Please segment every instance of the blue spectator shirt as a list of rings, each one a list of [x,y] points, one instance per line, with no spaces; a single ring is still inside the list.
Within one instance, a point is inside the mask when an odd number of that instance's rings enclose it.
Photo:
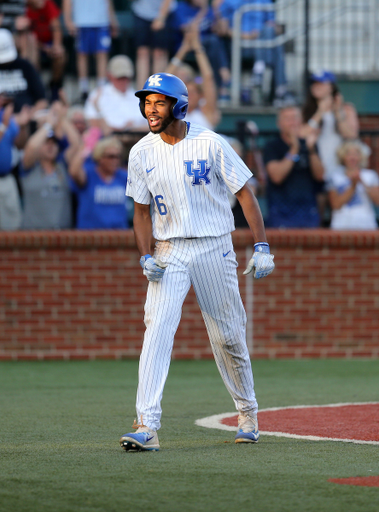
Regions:
[[[19,133],[19,128],[15,121],[12,118],[6,130],[3,134],[0,141],[0,176],[4,176],[10,173],[12,169],[12,147],[15,139]],[[4,109],[0,109],[0,123],[2,122]]]
[[[254,30],[260,31],[267,22],[275,20],[275,11],[268,11],[258,10],[256,11],[252,10],[245,13],[242,18],[242,26],[241,28],[242,32],[250,32]],[[229,22],[229,26],[233,28],[233,16],[236,10],[244,5],[251,4],[273,4],[272,0],[224,0],[219,8],[222,18],[227,18]]]
[[[193,6],[188,3],[184,1],[180,1],[174,15],[174,20],[175,26],[179,29],[191,22],[195,17],[200,10],[200,7]],[[212,8],[209,7],[206,13],[200,23],[199,30],[201,34],[210,33],[212,25],[214,21],[214,16]]]
[[[112,182],[105,182],[100,176],[97,171],[95,162],[89,157],[84,163],[84,169],[87,177],[87,181],[84,187],[80,187],[71,180],[71,188],[75,192],[78,201],[77,208],[77,229],[128,229],[125,189],[126,189],[127,173],[124,169],[118,169],[115,174]]]
[[[268,214],[265,223],[267,227],[280,228],[315,228],[320,226],[320,219],[317,205],[316,194],[321,191],[323,182],[319,182],[314,179],[310,166],[309,157],[309,152],[306,146],[305,140],[300,138],[299,161],[294,164],[291,170],[284,180],[279,184],[275,184],[268,178],[267,188],[266,190]],[[265,147],[263,156],[265,165],[272,161],[279,161],[283,159],[288,152],[290,148],[279,135],[277,138],[267,143]]]

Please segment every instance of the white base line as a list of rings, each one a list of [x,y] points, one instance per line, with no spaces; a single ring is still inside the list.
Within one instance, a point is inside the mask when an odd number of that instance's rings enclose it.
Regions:
[[[348,439],[331,438],[327,437],[311,436],[292,434],[282,432],[260,431],[261,435],[273,436],[316,441],[334,441],[347,442],[357,444],[379,445],[379,441],[368,441]],[[207,428],[214,428],[222,430],[231,431],[235,432],[237,428],[229,425],[222,424],[221,420],[235,416],[237,416],[238,412],[233,412],[231,413],[225,413],[202,418],[195,421],[196,425]],[[275,411],[293,409],[337,407],[349,406],[372,405],[379,405],[379,402],[360,402],[358,403],[342,403],[319,405],[308,405],[310,406],[303,405],[297,406],[277,407],[264,409],[258,412]]]

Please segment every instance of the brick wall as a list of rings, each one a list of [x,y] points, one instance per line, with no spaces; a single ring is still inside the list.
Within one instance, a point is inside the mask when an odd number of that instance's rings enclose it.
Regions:
[[[92,232],[67,231],[63,232],[36,232],[0,233],[0,359],[60,359],[137,357],[140,352],[143,334],[143,307],[147,284],[139,266],[133,235],[129,232]],[[248,344],[255,358],[296,357],[379,357],[379,232],[344,233],[321,230],[306,231],[296,230],[267,230],[277,267],[271,276],[260,281],[253,281],[242,276],[253,242],[248,230],[238,230],[234,235],[234,242],[240,265],[239,271],[241,292],[249,317]],[[205,328],[192,290],[186,300],[173,354],[174,358],[191,358],[212,357]]]

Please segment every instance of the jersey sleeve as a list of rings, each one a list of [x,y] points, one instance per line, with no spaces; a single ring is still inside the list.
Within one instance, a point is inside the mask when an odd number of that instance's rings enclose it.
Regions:
[[[151,194],[147,186],[143,172],[142,168],[137,155],[131,153],[129,158],[128,173],[126,189],[126,195],[133,198],[134,201],[141,204],[149,205],[151,201]]]
[[[219,172],[222,179],[231,193],[236,194],[245,184],[248,180],[252,178],[252,173],[246,165],[229,144],[225,141],[221,141],[217,155],[217,171]]]

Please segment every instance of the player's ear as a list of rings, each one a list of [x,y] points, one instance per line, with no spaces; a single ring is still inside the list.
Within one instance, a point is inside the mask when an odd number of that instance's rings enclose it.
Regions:
[[[140,110],[143,117],[146,119],[145,108],[145,97],[141,97],[139,103]]]
[[[168,96],[166,96],[167,99],[170,103],[170,114],[174,117],[175,117],[173,111],[175,106],[177,102],[176,99]]]

